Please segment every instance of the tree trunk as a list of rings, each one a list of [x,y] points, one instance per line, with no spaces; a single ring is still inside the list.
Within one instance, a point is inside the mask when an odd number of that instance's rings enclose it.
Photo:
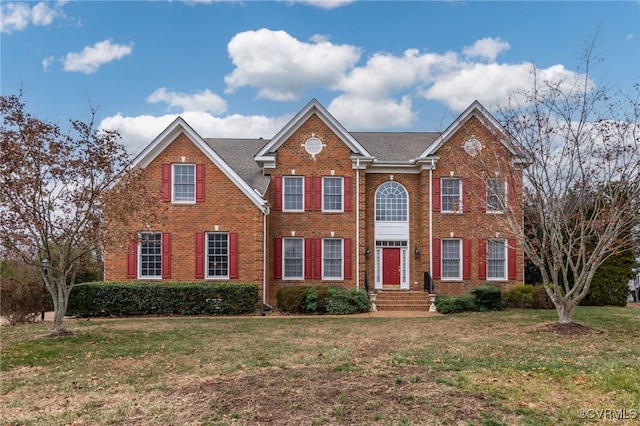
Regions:
[[[558,324],[569,324],[573,323],[573,317],[578,302],[573,301],[569,301],[562,299],[555,304],[555,305],[558,316]]]
[[[58,285],[57,291],[53,295],[54,314],[53,325],[53,332],[48,336],[52,337],[72,335],[72,334],[64,325],[64,319],[67,308],[69,291],[65,288],[62,288]],[[50,283],[54,285],[57,283]]]

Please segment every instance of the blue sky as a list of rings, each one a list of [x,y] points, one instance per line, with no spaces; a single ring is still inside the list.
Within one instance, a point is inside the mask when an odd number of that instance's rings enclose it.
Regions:
[[[311,99],[315,97],[350,131],[441,131],[476,98],[490,110],[504,101],[512,88],[526,88],[531,83],[530,70],[533,65],[547,78],[569,80],[581,74],[579,58],[586,42],[598,32],[596,54],[603,59],[593,71],[593,78],[629,93],[633,84],[640,80],[640,1],[577,2],[525,1],[496,2],[462,1],[432,2],[330,1],[142,1],[14,2],[2,1],[1,42],[1,94],[17,94],[21,87],[30,113],[65,126],[69,118],[88,119],[90,106],[97,107],[100,126],[118,129],[130,151],[135,153],[162,131],[177,115],[181,115],[204,137],[271,137]]]

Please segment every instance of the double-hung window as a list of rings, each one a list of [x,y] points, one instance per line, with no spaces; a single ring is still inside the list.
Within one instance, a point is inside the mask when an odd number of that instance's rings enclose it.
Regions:
[[[442,253],[441,257],[442,267],[442,279],[457,280],[462,279],[461,266],[461,239],[444,239],[441,241],[442,245]]]
[[[283,193],[284,207],[284,211],[304,211],[304,194],[303,189],[304,179],[300,176],[287,176],[283,178],[284,189]]]
[[[228,233],[208,233],[207,236],[206,262],[207,268],[207,278],[229,278],[229,242]]]
[[[283,277],[285,279],[303,279],[303,238],[285,238],[283,241],[283,268],[284,272]]]
[[[486,198],[486,208],[487,212],[491,212],[496,213],[504,212],[504,206],[506,205],[505,188],[505,182],[501,180],[488,178],[486,181],[486,191],[487,189]]]
[[[487,240],[487,279],[502,280],[507,278],[507,240]]]
[[[138,274],[140,278],[144,278],[157,279],[162,278],[162,248],[161,244],[162,232],[141,232],[139,235],[139,263],[138,261],[139,267]]]
[[[343,211],[343,177],[323,177],[322,182],[322,187],[323,203],[322,210],[329,212],[339,212]]]
[[[194,203],[196,196],[196,173],[194,164],[172,164],[173,170],[172,176],[173,178],[173,192],[172,190],[173,198],[173,202],[180,203]]]
[[[461,192],[462,180],[459,178],[442,178],[441,181],[442,212],[462,212],[462,201]]]
[[[323,239],[322,268],[322,279],[329,280],[335,279],[339,280],[343,278],[343,239]]]

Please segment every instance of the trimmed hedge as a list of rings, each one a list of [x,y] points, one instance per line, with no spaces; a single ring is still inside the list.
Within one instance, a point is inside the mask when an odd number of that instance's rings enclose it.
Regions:
[[[475,297],[475,305],[480,312],[493,311],[499,311],[503,310],[505,305],[500,288],[490,283],[488,283],[471,290],[471,294]]]
[[[67,314],[82,316],[119,316],[155,314],[160,315],[234,315],[250,313],[256,311],[259,300],[259,288],[253,284],[193,282],[93,282],[75,286],[70,295]]]
[[[284,287],[279,289],[276,295],[277,301],[277,307],[284,312],[297,314],[302,313],[313,313],[320,314],[327,313],[336,315],[368,312],[370,309],[370,303],[365,292],[352,289],[346,289],[334,287],[307,285],[302,286]]]
[[[468,295],[464,295],[452,296],[444,294],[437,296],[435,303],[438,312],[445,314],[458,313],[477,310],[476,309],[474,298]]]

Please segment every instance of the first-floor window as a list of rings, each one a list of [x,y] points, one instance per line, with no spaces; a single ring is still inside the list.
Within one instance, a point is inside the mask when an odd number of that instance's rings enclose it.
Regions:
[[[507,247],[506,240],[487,240],[487,279],[507,279],[507,274],[506,268],[507,266]]]
[[[141,232],[139,236],[139,276],[142,278],[162,278],[162,261],[161,232]]]
[[[342,279],[343,273],[343,239],[323,239],[323,274],[322,272],[323,279]]]
[[[303,238],[285,238],[283,241],[283,251],[284,273],[283,278],[288,279],[303,279]]]
[[[229,256],[228,233],[207,233],[207,278],[229,278]]]
[[[441,259],[442,265],[442,279],[461,279],[461,240],[457,239],[442,239],[442,255]]]

